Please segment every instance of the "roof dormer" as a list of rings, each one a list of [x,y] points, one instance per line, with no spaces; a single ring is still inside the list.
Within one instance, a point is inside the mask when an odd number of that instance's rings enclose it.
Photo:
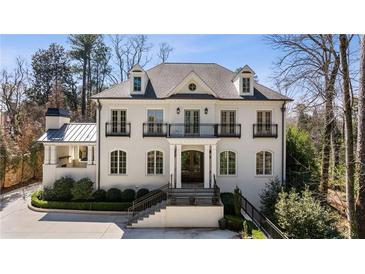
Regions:
[[[255,72],[247,65],[245,65],[242,69],[238,71],[238,72],[232,80],[236,88],[239,95],[243,96],[247,95],[249,96],[253,96],[254,88],[254,78]]]
[[[129,73],[130,83],[130,93],[135,95],[140,94],[142,95],[145,94],[146,86],[147,86],[148,78],[147,74],[143,68],[138,64],[137,64],[132,67],[132,68]]]

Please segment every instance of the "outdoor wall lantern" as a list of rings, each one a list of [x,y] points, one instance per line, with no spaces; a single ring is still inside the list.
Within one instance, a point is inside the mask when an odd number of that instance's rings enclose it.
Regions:
[[[208,108],[206,107],[204,113],[205,111],[206,116],[208,113]]]
[[[176,111],[179,116],[180,113],[180,108],[178,107]]]

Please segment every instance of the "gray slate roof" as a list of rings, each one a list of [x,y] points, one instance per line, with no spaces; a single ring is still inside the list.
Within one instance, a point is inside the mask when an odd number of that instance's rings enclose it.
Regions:
[[[69,124],[65,124],[59,129],[48,129],[47,132],[42,135],[38,140],[38,142],[54,142],[85,143],[89,143],[96,142],[96,123],[71,123]]]
[[[130,87],[130,81],[129,79],[106,90],[93,96],[96,99],[106,98],[111,99],[164,99],[174,97],[174,94],[170,97],[169,93],[179,84],[192,72],[198,74],[201,78],[211,89],[217,95],[217,99],[261,100],[291,100],[291,99],[260,84],[256,83],[254,87],[254,96],[240,96],[237,92],[232,80],[236,73],[215,63],[163,63],[146,71],[149,81],[144,95],[131,95],[129,91]],[[179,95],[179,99],[192,99],[192,94],[186,94],[184,95]],[[209,98],[200,98],[203,99],[211,99]]]

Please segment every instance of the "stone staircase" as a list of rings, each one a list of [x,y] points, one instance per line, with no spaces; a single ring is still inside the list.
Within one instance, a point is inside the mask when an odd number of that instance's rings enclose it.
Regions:
[[[140,198],[134,202],[132,206],[128,209],[129,215],[128,228],[139,227],[141,223],[150,223],[149,219],[159,219],[159,222],[163,222],[162,215],[166,214],[166,207],[189,207],[194,206],[198,207],[215,206],[220,206],[219,189],[215,188],[169,188],[169,185],[166,185]]]

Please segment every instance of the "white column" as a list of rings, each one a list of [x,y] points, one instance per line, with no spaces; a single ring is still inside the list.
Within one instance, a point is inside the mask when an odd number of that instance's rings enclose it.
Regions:
[[[209,155],[210,145],[204,145],[204,188],[209,188],[209,177],[210,171],[209,167],[210,167],[209,159]]]
[[[47,145],[45,145],[44,148],[44,164],[48,165],[50,162],[50,156],[49,158],[50,154],[50,147]]]
[[[57,164],[57,152],[56,147],[57,146],[53,145],[49,148],[51,148],[51,153],[50,164]]]
[[[176,186],[177,188],[181,188],[181,145],[176,145]]]
[[[92,149],[92,164],[95,165],[96,163],[95,159],[96,155],[95,156],[96,152],[96,146],[93,146]]]
[[[212,180],[211,185],[213,188],[214,184],[214,177],[216,177],[217,164],[216,160],[217,160],[216,150],[216,146],[215,144],[211,146],[211,171],[212,177],[211,175]]]
[[[72,145],[70,145],[69,148],[69,156],[70,156],[68,160],[69,163],[73,163],[72,162],[74,158],[74,149]]]
[[[169,180],[170,182],[172,187],[175,187],[175,145],[170,145],[170,165]]]
[[[87,149],[88,147],[87,160],[87,164],[90,165],[92,164],[92,146],[88,146]]]

